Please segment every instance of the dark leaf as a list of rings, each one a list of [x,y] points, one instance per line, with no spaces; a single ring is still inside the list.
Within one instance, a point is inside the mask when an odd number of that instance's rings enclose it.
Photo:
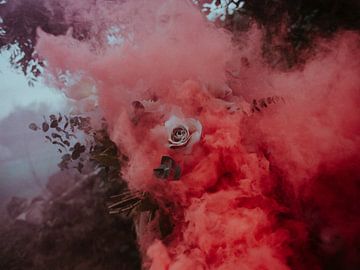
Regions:
[[[85,152],[86,148],[85,145],[81,145],[79,148],[80,153],[81,153]]]
[[[180,179],[181,173],[181,169],[171,157],[167,156],[162,156],[161,161],[161,165],[153,170],[156,177],[162,179],[167,179],[170,177],[175,180],[176,180]]]
[[[58,122],[56,119],[52,121],[50,125],[51,128],[57,128],[58,126]]]
[[[60,138],[61,140],[61,136],[60,135],[55,133],[51,133],[51,137],[55,139],[56,138]]]
[[[29,126],[30,129],[36,131],[40,128],[34,123],[31,123]]]
[[[70,142],[66,140],[64,140],[63,143],[64,144],[69,147],[70,146]]]
[[[76,126],[79,125],[79,117],[75,116],[76,117],[70,118],[70,123],[72,126]]]
[[[56,131],[60,132],[64,131],[59,127],[57,125],[56,130]]]
[[[179,180],[181,176],[181,170],[180,166],[176,165],[178,166],[175,166],[174,171],[174,177],[173,175],[174,180]]]
[[[52,121],[56,120],[56,116],[53,114],[49,116],[50,121]]]
[[[167,179],[169,177],[170,173],[170,168],[167,167],[163,165],[159,165],[161,166],[153,170],[154,171],[154,175],[158,178],[163,179]]]
[[[73,160],[77,160],[80,156],[81,153],[80,152],[78,149],[75,149],[72,153],[71,157]]]
[[[52,140],[49,136],[45,136],[45,138],[49,140],[51,143],[52,141]]]
[[[62,146],[65,150],[66,149],[64,145],[62,143],[55,141],[54,141],[51,143]]]
[[[174,163],[175,163],[174,159],[170,158],[172,157],[166,156],[162,156],[161,163],[162,165],[166,165],[165,166],[170,168],[173,167]]]
[[[260,106],[262,107],[266,107],[264,108],[268,107],[268,106],[265,101],[266,100],[262,99],[260,101]]]
[[[46,132],[49,130],[49,126],[48,123],[44,122],[42,124],[42,129],[45,133]]]
[[[78,141],[74,146],[75,151],[76,150],[80,148],[81,146],[81,145]]]

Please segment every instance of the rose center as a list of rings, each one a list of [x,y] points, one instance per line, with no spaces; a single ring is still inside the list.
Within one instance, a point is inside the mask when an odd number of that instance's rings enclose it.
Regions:
[[[181,126],[174,128],[172,132],[171,139],[174,142],[179,142],[186,141],[189,135],[188,131],[184,126]]]

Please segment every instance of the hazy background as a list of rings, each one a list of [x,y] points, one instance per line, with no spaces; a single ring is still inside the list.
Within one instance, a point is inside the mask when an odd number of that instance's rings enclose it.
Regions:
[[[54,113],[66,111],[67,107],[65,96],[57,90],[46,87],[39,79],[31,88],[22,72],[11,67],[9,61],[11,50],[9,51],[2,51],[0,55],[0,207],[2,212],[7,200],[12,196],[32,196],[40,191],[49,176],[58,170],[59,155],[53,145],[46,143],[41,131],[34,132],[27,127],[32,122],[41,123],[44,116]]]

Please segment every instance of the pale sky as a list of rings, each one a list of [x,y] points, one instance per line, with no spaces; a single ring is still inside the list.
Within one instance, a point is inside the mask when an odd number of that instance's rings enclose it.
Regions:
[[[25,77],[20,70],[14,70],[10,65],[9,61],[10,51],[5,51],[0,54],[0,120],[9,115],[17,106],[21,107],[38,106],[43,103],[47,104],[55,109],[61,109],[65,104],[65,98],[63,94],[56,90],[48,87],[41,83],[36,83],[34,87],[29,87],[29,86]]]
[[[4,200],[8,200],[9,196],[31,196],[40,191],[49,176],[58,170],[57,165],[59,161],[59,155],[54,147],[45,141],[42,131],[34,132],[27,127],[32,122],[42,123],[43,115],[47,116],[52,113],[65,112],[69,110],[64,94],[57,90],[47,87],[40,81],[30,88],[24,75],[10,66],[9,61],[10,51],[3,51],[0,55],[0,205]]]

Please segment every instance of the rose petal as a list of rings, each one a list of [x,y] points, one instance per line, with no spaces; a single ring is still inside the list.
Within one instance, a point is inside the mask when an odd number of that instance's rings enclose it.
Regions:
[[[179,118],[175,116],[171,116],[165,123],[165,126],[168,132],[168,133],[172,132],[172,130],[177,126],[182,125],[187,126],[185,125],[184,125],[184,121],[183,121]]]

